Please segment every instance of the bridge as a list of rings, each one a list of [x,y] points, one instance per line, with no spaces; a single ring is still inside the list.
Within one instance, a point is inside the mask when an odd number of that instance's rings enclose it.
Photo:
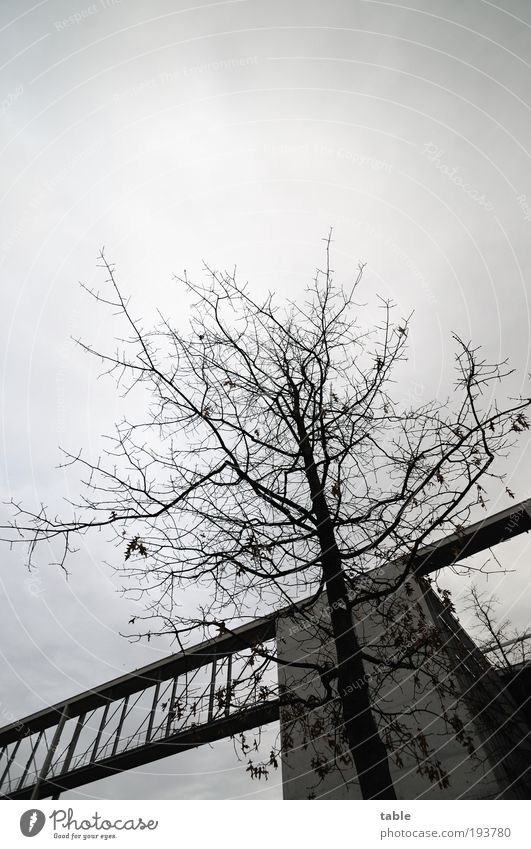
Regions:
[[[179,653],[174,654],[20,719],[0,729],[0,799],[20,799],[57,798],[62,792],[204,744],[242,733],[279,719],[281,713],[277,682],[273,676],[272,662],[265,656],[268,647],[274,650],[278,624],[288,608],[241,626]],[[529,499],[422,549],[415,560],[414,573],[421,577],[453,564],[531,529],[531,503]],[[520,674],[518,680],[521,703],[528,702]]]

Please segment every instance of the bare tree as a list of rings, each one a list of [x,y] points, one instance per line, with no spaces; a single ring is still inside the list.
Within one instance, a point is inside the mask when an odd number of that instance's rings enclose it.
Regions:
[[[490,662],[498,669],[510,672],[529,661],[531,654],[531,633],[515,627],[508,617],[500,618],[499,612],[500,600],[494,595],[480,589],[476,583],[470,587],[465,604],[465,610],[472,615],[471,629],[475,634],[478,644],[489,657]]]
[[[141,386],[151,398],[143,421],[118,423],[111,450],[95,462],[65,451],[65,463],[75,463],[87,473],[85,492],[69,518],[51,515],[44,505],[36,513],[17,503],[11,528],[29,545],[30,559],[41,542],[62,539],[61,566],[74,548],[76,538],[93,529],[108,529],[124,556],[123,570],[130,583],[146,594],[147,606],[140,635],[172,634],[183,648],[194,633],[231,630],[237,623],[280,607],[302,611],[323,595],[327,600],[336,659],[323,667],[307,666],[318,676],[329,699],[336,697],[342,726],[365,798],[395,798],[387,755],[390,742],[380,735],[369,696],[367,664],[376,661],[362,648],[356,629],[356,611],[366,602],[390,597],[413,574],[420,549],[438,531],[459,530],[477,505],[486,505],[485,479],[503,480],[493,465],[496,458],[504,458],[517,433],[529,427],[524,412],[530,400],[518,397],[502,409],[490,400],[491,388],[510,373],[506,363],[488,363],[473,346],[454,335],[457,379],[453,397],[413,406],[394,398],[393,369],[406,358],[409,318],[396,319],[392,302],[379,298],[380,319],[374,327],[363,327],[357,295],[362,282],[363,265],[349,287],[336,286],[330,264],[330,235],[326,240],[326,260],[300,302],[280,304],[272,293],[259,300],[230,273],[205,268],[206,282],[196,284],[185,275],[174,280],[178,294],[194,300],[188,332],[181,332],[168,317],[147,331],[119,287],[114,269],[102,252],[100,259],[107,276],[103,291],[87,290],[97,301],[117,312],[128,333],[115,352],[101,352],[80,341],[85,351],[100,358],[125,393]],[[358,577],[392,560],[401,565],[386,586],[359,585]],[[273,657],[260,646],[252,649],[264,658]],[[197,607],[192,611],[185,601],[191,596]]]

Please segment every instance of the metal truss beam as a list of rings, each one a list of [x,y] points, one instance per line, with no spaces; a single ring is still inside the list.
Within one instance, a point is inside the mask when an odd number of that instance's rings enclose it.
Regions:
[[[419,553],[414,572],[420,576],[425,576],[439,569],[450,566],[463,559],[471,556],[517,536],[524,532],[531,530],[531,499],[527,499],[505,510],[470,525],[459,533],[453,534],[424,548]]]
[[[279,716],[279,700],[272,700],[249,708],[234,715],[210,722],[202,727],[191,728],[162,740],[153,741],[135,749],[124,751],[62,774],[52,779],[43,779],[36,790],[34,786],[20,788],[0,798],[18,799],[45,798],[116,774],[196,747],[229,737],[278,720]]]
[[[0,747],[25,736],[57,725],[63,712],[67,708],[71,717],[91,711],[155,685],[159,682],[185,674],[212,663],[215,657],[226,657],[245,648],[274,638],[277,615],[255,620],[235,629],[232,633],[211,639],[191,648],[185,652],[174,654],[120,677],[14,722],[0,729]]]

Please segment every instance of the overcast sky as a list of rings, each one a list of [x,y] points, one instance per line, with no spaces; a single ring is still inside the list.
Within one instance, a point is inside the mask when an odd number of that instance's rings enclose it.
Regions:
[[[73,334],[103,347],[113,334],[113,322],[87,302],[77,283],[102,281],[95,263],[100,246],[117,265],[118,278],[148,321],[158,306],[173,316],[184,312],[171,278],[183,269],[198,277],[203,259],[218,268],[237,266],[256,292],[270,288],[296,297],[322,260],[322,237],[333,227],[336,277],[351,281],[359,260],[366,261],[366,291],[392,297],[404,313],[415,310],[410,339],[410,361],[403,390],[421,401],[443,393],[449,384],[453,352],[451,330],[485,347],[486,357],[510,360],[516,371],[510,390],[528,393],[530,331],[528,293],[531,270],[530,68],[531,8],[525,0],[427,0],[410,4],[375,0],[229,0],[215,3],[125,0],[78,2],[3,0],[0,6],[0,205],[2,450],[1,495],[34,505],[77,494],[77,478],[56,470],[60,446],[95,457],[123,409],[111,383],[97,379],[98,367],[69,341]],[[1,680],[0,725],[168,653],[169,644],[131,644],[119,635],[138,606],[118,593],[119,582],[102,561],[115,555],[102,538],[90,539],[71,565],[70,580],[49,566],[30,576],[24,569],[24,552],[1,550]],[[280,798],[279,774],[265,784],[252,783],[226,743],[82,788],[70,797]],[[488,581],[517,623],[527,627],[529,550],[521,540],[496,552],[511,573]],[[518,500],[531,496],[525,442],[510,458],[508,483]],[[491,513],[508,505],[500,490],[488,506]],[[444,579],[460,595],[464,584],[451,575]]]

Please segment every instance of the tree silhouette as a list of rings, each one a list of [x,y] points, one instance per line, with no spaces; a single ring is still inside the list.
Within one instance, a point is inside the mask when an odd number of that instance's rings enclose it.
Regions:
[[[377,299],[381,317],[372,328],[362,325],[363,306],[356,300],[362,287],[363,265],[349,287],[336,285],[330,263],[331,236],[327,236],[325,268],[318,270],[301,302],[280,302],[273,293],[259,300],[230,273],[205,268],[205,283],[194,283],[186,274],[174,280],[179,297],[193,299],[188,332],[182,333],[168,317],[147,331],[135,314],[102,250],[100,264],[106,272],[105,288],[90,295],[117,313],[128,333],[112,354],[79,342],[87,352],[101,359],[123,392],[146,389],[149,399],[143,419],[117,423],[111,450],[95,462],[65,451],[65,460],[87,472],[85,490],[69,518],[51,515],[44,506],[36,512],[18,504],[11,526],[20,541],[29,543],[30,559],[41,542],[62,539],[61,566],[74,548],[76,538],[94,529],[109,529],[124,558],[120,567],[131,585],[146,594],[147,607],[138,636],[172,634],[183,649],[197,633],[221,633],[246,620],[282,607],[303,616],[318,599],[327,599],[334,656],[322,665],[298,663],[319,679],[327,700],[335,704],[364,798],[395,798],[388,762],[389,739],[382,740],[371,703],[366,668],[371,659],[356,633],[356,611],[368,602],[388,599],[413,576],[420,548],[438,531],[458,530],[487,498],[484,483],[488,478],[503,479],[493,465],[528,425],[524,412],[530,401],[520,397],[502,409],[489,400],[490,388],[511,373],[506,363],[488,363],[475,348],[454,335],[457,381],[453,397],[414,405],[393,399],[393,369],[406,358],[409,318],[394,319],[396,308],[389,300]],[[400,565],[385,584],[360,583],[358,577],[392,561]],[[265,660],[279,660],[263,646],[253,646],[251,652]],[[395,663],[412,663],[413,652],[406,647]],[[186,604],[193,594],[195,609]],[[390,726],[400,736],[400,725]]]

